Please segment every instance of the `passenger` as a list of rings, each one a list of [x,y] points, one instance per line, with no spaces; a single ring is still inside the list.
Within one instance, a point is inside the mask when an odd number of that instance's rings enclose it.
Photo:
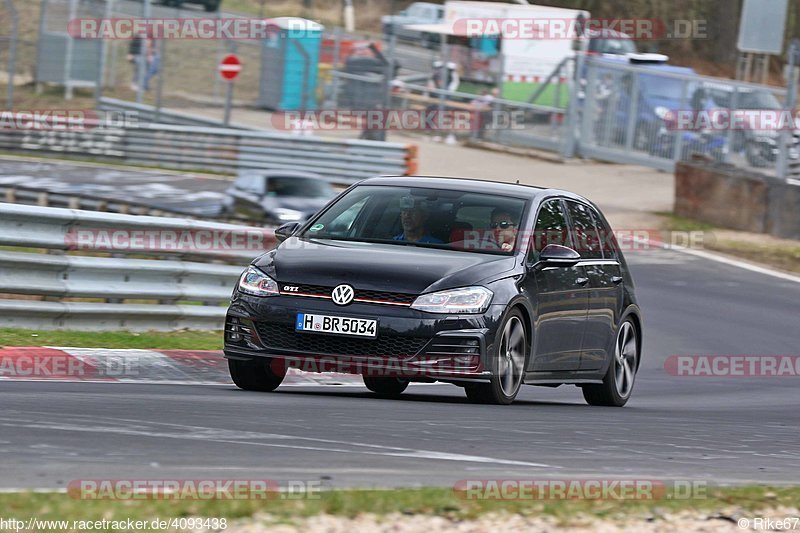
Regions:
[[[432,236],[426,229],[425,225],[428,219],[429,214],[424,202],[416,201],[411,197],[406,197],[401,200],[401,223],[403,228],[403,232],[393,237],[393,240],[435,244],[443,244],[443,241]]]
[[[512,251],[514,247],[518,231],[514,216],[509,212],[501,208],[497,208],[492,212],[491,219],[491,227],[494,244],[504,251]]]

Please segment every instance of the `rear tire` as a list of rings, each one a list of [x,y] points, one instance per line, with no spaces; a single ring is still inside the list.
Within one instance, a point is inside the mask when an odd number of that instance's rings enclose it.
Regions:
[[[472,383],[465,385],[465,392],[469,401],[474,403],[504,405],[511,404],[516,397],[522,384],[524,373],[527,363],[528,346],[526,332],[522,316],[519,310],[513,309],[506,316],[498,331],[501,332],[498,339],[495,343],[496,348],[492,358],[492,377],[489,383]]]
[[[372,392],[384,397],[396,397],[403,393],[409,385],[409,381],[397,378],[387,377],[377,377],[363,376],[365,386]]]
[[[625,405],[630,398],[639,364],[639,351],[638,332],[633,322],[629,318],[621,324],[615,340],[613,359],[610,363],[602,384],[596,385],[582,385],[583,396],[588,404],[594,406],[608,406],[621,407]]]
[[[235,385],[241,389],[249,391],[268,392],[274,391],[282,382],[285,376],[274,372],[271,365],[272,360],[268,358],[258,358],[248,361],[228,359],[228,363],[230,375]]]

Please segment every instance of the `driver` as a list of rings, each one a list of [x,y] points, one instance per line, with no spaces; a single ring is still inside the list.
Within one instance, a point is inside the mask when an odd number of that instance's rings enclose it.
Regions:
[[[517,224],[513,215],[503,208],[497,208],[492,212],[491,219],[491,234],[495,244],[503,251],[512,251],[514,247],[518,231]]]
[[[393,237],[393,240],[435,244],[443,244],[443,241],[432,236],[426,229],[425,225],[429,217],[426,202],[418,200],[412,197],[403,197],[401,200],[401,213],[400,218],[403,232]]]

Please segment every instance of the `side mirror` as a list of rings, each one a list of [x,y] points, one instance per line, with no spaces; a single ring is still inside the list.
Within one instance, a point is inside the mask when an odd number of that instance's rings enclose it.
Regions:
[[[280,226],[274,231],[276,239],[280,242],[283,242],[297,231],[302,224],[298,222],[289,222]]]
[[[539,259],[539,265],[543,267],[569,267],[573,266],[579,262],[581,258],[580,254],[573,249],[560,245],[550,244],[545,247],[540,254]]]

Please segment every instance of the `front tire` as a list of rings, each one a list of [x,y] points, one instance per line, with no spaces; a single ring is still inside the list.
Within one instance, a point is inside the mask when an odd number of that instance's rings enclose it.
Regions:
[[[235,385],[241,389],[249,391],[268,392],[274,391],[283,381],[285,374],[280,374],[275,372],[272,367],[272,360],[268,358],[257,358],[247,361],[228,359],[228,363],[230,375]]]
[[[467,398],[474,403],[506,405],[511,404],[517,396],[523,380],[524,372],[527,362],[528,347],[526,332],[522,315],[518,310],[514,309],[507,316],[498,331],[502,332],[499,339],[495,344],[497,348],[492,358],[492,377],[489,383],[466,384],[465,391]]]
[[[403,393],[409,385],[409,381],[397,378],[387,377],[372,377],[364,375],[363,378],[365,386],[372,392],[384,397],[396,397]]]
[[[639,364],[639,346],[637,328],[629,318],[620,325],[615,342],[614,355],[601,385],[584,385],[582,389],[583,395],[587,403],[594,406],[610,406],[621,407],[625,405],[630,398]]]

